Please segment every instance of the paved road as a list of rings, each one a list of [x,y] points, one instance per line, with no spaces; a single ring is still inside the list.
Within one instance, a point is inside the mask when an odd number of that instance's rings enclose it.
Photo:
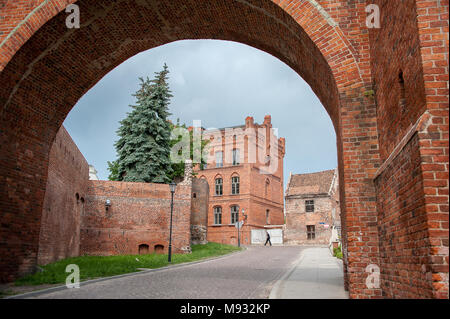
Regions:
[[[342,267],[339,260],[332,256],[328,247],[314,247],[303,250],[297,261],[292,269],[284,275],[282,279],[277,282],[270,294],[270,298],[279,299],[348,299],[348,293],[344,290],[343,273]]]
[[[86,284],[77,289],[68,289],[32,296],[34,298],[87,298],[91,299],[100,298],[157,298],[168,299],[172,298],[189,299],[203,298],[208,299],[216,298],[231,299],[268,298],[273,285],[287,272],[291,269],[303,248],[296,246],[276,246],[268,247],[251,246],[245,251],[213,260],[185,266],[134,275]]]

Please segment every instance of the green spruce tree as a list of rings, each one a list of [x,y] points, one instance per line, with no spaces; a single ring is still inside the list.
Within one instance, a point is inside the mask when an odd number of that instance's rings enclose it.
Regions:
[[[168,119],[169,114],[168,107],[172,96],[167,82],[169,70],[166,64],[161,72],[157,72],[155,78],[152,80],[140,78],[140,88],[134,95],[136,98],[136,104],[131,106],[133,110],[128,115],[125,119],[120,122],[121,125],[117,132],[119,139],[115,144],[116,149],[118,156],[117,163],[118,161],[117,170],[118,180],[132,182],[143,182],[166,183],[170,182],[173,171],[170,159],[170,133],[171,125]]]
[[[108,180],[113,181],[117,181],[119,180],[119,176],[118,171],[119,164],[117,160],[111,162],[109,161],[107,161],[108,169],[110,172],[109,177],[108,175]]]

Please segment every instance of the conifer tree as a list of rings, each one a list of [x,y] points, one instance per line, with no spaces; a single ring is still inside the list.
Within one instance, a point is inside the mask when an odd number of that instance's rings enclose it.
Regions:
[[[119,180],[131,182],[143,182],[166,183],[170,182],[173,171],[170,159],[170,133],[171,125],[168,119],[169,114],[168,107],[172,96],[167,82],[169,73],[167,65],[165,63],[163,70],[155,73],[155,78],[152,80],[140,78],[140,88],[134,95],[136,98],[136,104],[131,106],[132,110],[122,122],[117,132],[119,139],[115,144],[116,149],[118,156],[117,174]]]

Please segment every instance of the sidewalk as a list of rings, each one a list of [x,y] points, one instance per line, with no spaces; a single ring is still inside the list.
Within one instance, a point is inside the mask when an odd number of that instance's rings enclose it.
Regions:
[[[342,267],[339,260],[331,255],[330,250],[326,247],[311,247],[302,251],[300,257],[296,260],[292,269],[282,278],[276,283],[270,294],[270,299],[348,299],[348,293],[344,290],[343,273]]]

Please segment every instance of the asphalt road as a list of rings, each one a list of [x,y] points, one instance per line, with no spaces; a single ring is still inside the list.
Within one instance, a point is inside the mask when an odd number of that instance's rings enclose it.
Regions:
[[[94,299],[109,298],[116,298],[125,299],[129,298],[194,299],[202,298],[207,299],[239,299],[268,298],[272,288],[277,281],[290,270],[300,255],[303,248],[298,246],[250,246],[244,251],[212,260],[199,263],[158,270],[153,272],[141,273],[128,276],[108,279],[103,281],[81,284],[81,288],[66,289],[30,296],[30,298]]]

